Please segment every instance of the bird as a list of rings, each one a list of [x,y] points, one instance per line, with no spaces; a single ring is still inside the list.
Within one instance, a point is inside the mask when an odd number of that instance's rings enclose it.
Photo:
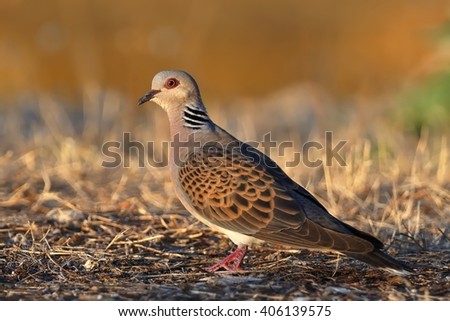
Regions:
[[[342,254],[395,274],[406,275],[414,271],[383,251],[383,242],[370,234],[359,230],[333,216],[312,194],[292,179],[268,156],[246,143],[241,141],[213,122],[203,103],[197,83],[191,75],[181,70],[167,70],[157,73],[153,78],[150,90],[137,101],[138,106],[150,101],[154,102],[165,110],[169,119],[171,146],[169,153],[169,170],[176,194],[183,205],[195,218],[213,229],[226,235],[237,247],[231,254],[215,264],[204,269],[213,272],[223,269],[234,272],[241,270],[244,258],[250,246],[267,243],[284,246],[289,248],[315,250]]]

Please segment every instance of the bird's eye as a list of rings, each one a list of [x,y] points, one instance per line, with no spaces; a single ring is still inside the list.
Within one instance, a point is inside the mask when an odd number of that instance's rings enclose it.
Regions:
[[[177,79],[173,78],[169,78],[165,83],[165,88],[170,89],[174,88],[179,85],[179,81]]]

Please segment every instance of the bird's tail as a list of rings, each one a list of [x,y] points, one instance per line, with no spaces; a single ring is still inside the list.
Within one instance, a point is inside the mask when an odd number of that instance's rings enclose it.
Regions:
[[[400,275],[408,275],[414,271],[403,263],[397,260],[385,253],[377,249],[369,253],[364,254],[356,253],[345,253],[349,256],[356,259],[378,268],[388,271],[388,272]]]

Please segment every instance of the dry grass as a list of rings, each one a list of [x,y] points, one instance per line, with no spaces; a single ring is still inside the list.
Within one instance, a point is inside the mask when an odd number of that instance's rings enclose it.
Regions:
[[[349,140],[343,152],[347,166],[308,168],[303,165],[286,169],[289,175],[307,187],[338,217],[359,228],[374,234],[387,243],[387,251],[416,269],[417,273],[407,278],[392,276],[355,261],[330,255],[270,247],[254,248],[245,262],[247,270],[240,273],[206,273],[200,267],[211,264],[234,246],[227,239],[196,222],[180,205],[173,193],[166,168],[138,168],[134,162],[130,168],[106,169],[100,166],[103,159],[100,149],[102,141],[120,137],[123,131],[132,131],[134,139],[160,141],[168,138],[166,117],[159,109],[146,113],[142,110],[139,118],[134,118],[128,111],[130,104],[118,102],[107,95],[103,106],[87,106],[84,111],[82,125],[75,122],[53,100],[42,99],[38,105],[41,111],[35,115],[38,120],[29,122],[25,113],[5,113],[10,121],[3,124],[2,139],[6,143],[0,161],[0,297],[7,300],[71,300],[123,299],[144,300],[188,300],[193,299],[230,300],[290,300],[294,299],[333,300],[450,300],[450,248],[449,133],[424,133],[419,141],[391,127],[378,115],[368,117],[368,122],[349,116],[346,123],[336,124],[333,111],[326,109],[326,118],[319,116],[312,121],[316,126],[309,136],[323,142],[322,130],[333,129],[335,139]],[[250,121],[251,108],[240,110],[239,124],[230,118],[233,107],[211,109],[212,116],[240,137],[257,140],[266,128],[272,128],[272,138],[293,139],[296,147],[300,146],[300,129],[306,114],[285,103],[283,116],[277,111],[280,107],[265,106],[257,120]],[[285,158],[273,156],[281,165]]]

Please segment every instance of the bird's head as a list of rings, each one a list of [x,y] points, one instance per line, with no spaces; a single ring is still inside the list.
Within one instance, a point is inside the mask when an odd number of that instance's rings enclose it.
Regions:
[[[184,71],[174,70],[168,70],[166,71],[162,71],[156,74],[153,79],[152,82],[151,90],[138,100],[137,104],[140,105],[148,101],[153,101],[159,105],[165,110],[168,111],[173,108],[182,108],[189,104],[202,105],[198,87],[193,77]]]

